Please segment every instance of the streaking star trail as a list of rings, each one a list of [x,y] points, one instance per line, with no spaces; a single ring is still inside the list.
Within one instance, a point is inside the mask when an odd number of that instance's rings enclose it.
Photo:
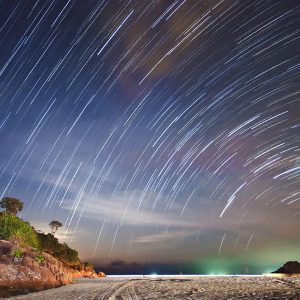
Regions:
[[[50,220],[59,219],[64,226],[57,235],[78,249],[83,258],[93,260],[95,264],[108,264],[113,261],[172,264],[196,262],[213,259],[253,265],[254,272],[264,272],[255,266],[254,257],[265,265],[280,264],[287,259],[299,259],[300,209],[300,1],[223,0],[131,1],[96,0],[88,1],[11,1],[0,1],[0,131],[2,145],[0,151],[0,195],[19,197],[25,204],[21,217],[45,231]]]

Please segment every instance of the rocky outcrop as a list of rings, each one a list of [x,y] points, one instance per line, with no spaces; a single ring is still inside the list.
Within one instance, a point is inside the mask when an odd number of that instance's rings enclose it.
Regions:
[[[45,252],[39,253],[32,248],[28,247],[25,249],[20,257],[12,255],[13,248],[11,243],[0,239],[0,297],[8,296],[42,290],[68,284],[72,282],[73,278],[82,277],[86,277],[93,278],[102,277],[103,274],[98,275],[94,270],[75,270],[64,265],[64,264]]]
[[[274,272],[273,273],[291,274],[294,274],[299,273],[300,275],[300,263],[296,261],[288,261],[288,262],[284,264],[284,265]]]

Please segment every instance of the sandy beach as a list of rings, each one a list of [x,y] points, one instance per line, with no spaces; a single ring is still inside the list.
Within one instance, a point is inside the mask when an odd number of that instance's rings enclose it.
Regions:
[[[111,277],[100,279],[79,279],[73,284],[27,295],[9,298],[9,299],[30,300],[28,299],[36,300],[40,299],[47,300],[53,300],[96,299],[101,300],[110,299],[110,300],[119,299],[220,299],[300,299],[300,278],[273,278],[261,276],[200,276],[196,277],[182,276],[176,277]]]

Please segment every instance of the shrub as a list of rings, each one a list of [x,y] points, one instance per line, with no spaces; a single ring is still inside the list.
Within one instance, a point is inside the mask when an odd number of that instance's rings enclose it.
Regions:
[[[9,237],[9,241],[11,242],[12,246],[13,249],[24,248],[26,245],[26,243],[23,237],[20,233],[15,233],[17,234],[14,234]]]
[[[24,244],[37,248],[39,247],[39,243],[36,232],[30,224],[15,216],[10,214],[1,214],[0,217],[0,239],[8,240],[12,238],[17,237],[19,240],[24,242]]]
[[[83,265],[83,268],[88,271],[94,271],[94,267],[91,263],[87,262],[86,261]]]
[[[69,265],[75,265],[79,263],[78,253],[76,250],[72,249],[65,243],[62,244],[60,243],[59,242],[53,254],[53,256],[64,262]]]
[[[33,259],[36,261],[40,264],[41,264],[45,261],[45,257],[42,255],[38,255]]]
[[[16,249],[16,250],[11,253],[11,254],[14,258],[16,261],[20,261],[21,260],[23,255],[23,251],[20,249]]]
[[[38,232],[37,234],[38,236],[40,246],[40,250],[45,251],[50,254],[53,255],[53,254],[59,243],[57,238],[55,238],[53,234],[46,234]]]

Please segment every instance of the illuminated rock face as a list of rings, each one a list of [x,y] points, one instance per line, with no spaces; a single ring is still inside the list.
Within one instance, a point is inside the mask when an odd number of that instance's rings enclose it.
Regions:
[[[37,253],[32,248],[28,247],[24,251],[21,258],[17,260],[11,256],[12,246],[10,242],[2,240],[0,240],[0,296],[10,296],[16,294],[21,294],[31,292],[38,291],[71,283],[74,276],[62,263],[47,253],[42,253],[44,260],[42,263],[38,263],[35,258]]]
[[[272,273],[300,273],[300,263],[296,261],[289,261],[283,265],[284,266],[280,268],[276,271]]]
[[[43,252],[44,261],[40,263],[37,262],[35,258],[37,254],[32,247],[27,247],[24,251],[21,259],[17,260],[11,256],[12,250],[12,244],[8,241],[0,240],[0,297],[5,296],[11,296],[19,294],[25,294],[29,292],[33,292],[60,286],[67,284],[72,283],[73,278],[84,277],[92,278],[105,277],[105,274],[101,272],[98,274],[93,270],[75,270],[66,266],[55,258],[47,253]]]

